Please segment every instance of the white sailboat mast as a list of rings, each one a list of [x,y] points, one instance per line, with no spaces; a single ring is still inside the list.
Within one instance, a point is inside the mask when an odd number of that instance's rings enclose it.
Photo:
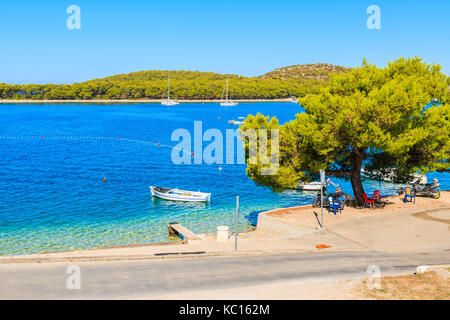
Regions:
[[[227,78],[226,85],[226,101],[228,101],[228,80]]]
[[[170,74],[168,77],[168,100],[170,100]]]

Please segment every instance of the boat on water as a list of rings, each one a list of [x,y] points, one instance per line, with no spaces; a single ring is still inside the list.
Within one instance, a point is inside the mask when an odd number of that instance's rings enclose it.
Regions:
[[[234,101],[229,99],[228,81],[228,78],[226,81],[226,85],[222,92],[222,93],[220,101],[220,105],[223,106],[227,107],[236,106],[238,105],[238,102]],[[225,100],[223,100],[224,92],[225,90]]]
[[[164,99],[161,103],[162,105],[169,106],[179,105],[179,102],[175,100],[167,99],[165,101]]]
[[[292,96],[290,96],[290,102],[294,103],[298,103],[298,99]]]
[[[162,99],[161,104],[161,105],[170,106],[179,105],[179,102],[176,100],[170,99],[170,74],[168,78],[167,93],[167,98],[164,96],[166,96],[164,92],[164,95]]]
[[[364,178],[369,179],[382,181],[387,182],[391,182],[393,183],[395,179],[395,174],[394,169],[391,169],[386,172],[376,171],[372,171],[368,172],[363,169],[361,169],[361,173]],[[416,181],[420,179],[420,184],[425,184],[427,183],[427,179],[426,175],[418,174],[419,173],[414,173],[411,175],[411,179],[406,182],[410,184],[417,182]]]
[[[319,182],[304,182],[300,181],[297,187],[298,190],[311,191],[320,191],[321,187],[321,183]]]
[[[150,189],[152,196],[167,200],[178,201],[199,202],[203,202],[210,201],[211,193],[206,193],[198,192],[183,190],[168,188],[156,187],[150,186]]]

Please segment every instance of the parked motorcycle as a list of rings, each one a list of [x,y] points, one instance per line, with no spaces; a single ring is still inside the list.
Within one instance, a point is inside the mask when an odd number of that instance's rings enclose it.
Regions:
[[[314,200],[312,204],[314,208],[315,207],[317,208],[321,207],[321,192],[319,191]],[[323,207],[328,207],[329,205],[328,197],[326,195],[324,191]]]
[[[424,185],[420,185],[420,179],[414,183],[412,187],[414,190],[416,194],[421,194],[429,197],[433,197],[435,199],[439,199],[440,197],[440,192],[438,179],[434,179],[432,183]]]
[[[324,207],[328,207],[330,203],[329,202],[328,198],[331,196],[332,198],[336,200],[344,196],[344,195],[340,189],[338,189],[336,193],[326,194],[326,187],[324,187],[323,196],[324,196],[323,201],[323,205]],[[312,204],[314,208],[315,207],[317,208],[321,207],[321,192],[319,191],[314,200]],[[341,205],[343,209],[345,205],[345,200],[341,200]]]

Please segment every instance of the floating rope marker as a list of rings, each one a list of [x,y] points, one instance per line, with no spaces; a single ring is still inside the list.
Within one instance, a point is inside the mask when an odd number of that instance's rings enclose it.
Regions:
[[[113,137],[114,136],[107,137],[103,137],[75,136],[46,136],[40,135],[42,136],[0,136],[0,140],[23,140],[44,139],[44,136],[47,141],[60,140],[71,140],[88,141],[86,140],[94,141],[107,140],[111,141],[115,140],[120,141],[137,143],[147,145],[151,145],[158,146],[174,150],[176,150],[185,154],[190,154],[194,157],[194,152],[188,151],[181,147],[162,144],[161,142],[153,142],[144,140],[136,139],[120,138],[119,136]]]

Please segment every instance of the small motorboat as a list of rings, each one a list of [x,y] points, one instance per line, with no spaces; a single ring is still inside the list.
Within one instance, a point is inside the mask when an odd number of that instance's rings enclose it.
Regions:
[[[310,191],[317,191],[321,189],[321,183],[319,182],[304,182],[300,181],[297,187],[297,189],[301,190]]]
[[[167,188],[156,187],[150,186],[152,196],[167,200],[177,201],[181,201],[200,202],[210,201],[211,193],[206,193],[175,189]]]
[[[298,103],[298,99],[292,96],[289,98],[290,102],[294,103]]]
[[[240,125],[244,124],[244,121],[235,120],[231,120],[230,119],[229,124]]]

